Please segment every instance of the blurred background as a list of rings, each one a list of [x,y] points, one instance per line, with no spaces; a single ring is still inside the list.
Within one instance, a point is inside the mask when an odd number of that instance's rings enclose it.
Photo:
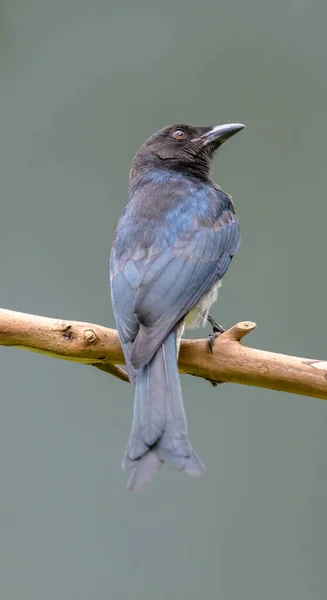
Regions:
[[[165,0],[0,0],[0,158],[1,208],[0,230],[1,306],[23,312],[114,325],[109,296],[108,261],[113,228],[128,197],[128,173],[134,153],[151,132],[175,121],[209,125],[241,120],[248,128],[225,145],[215,162],[214,178],[233,196],[242,227],[243,245],[227,275],[213,315],[227,327],[239,320],[256,320],[258,327],[245,341],[255,347],[314,358],[326,358],[327,237],[326,168],[327,115],[326,32],[327,5],[324,0],[226,1]],[[0,594],[4,600],[111,599],[151,600],[212,598],[254,600],[319,600],[325,598],[327,547],[327,404],[319,400],[234,385],[211,387],[207,382],[184,376],[182,382],[192,442],[208,468],[198,481],[166,468],[140,495],[125,490],[126,475],[119,467],[131,425],[133,388],[94,369],[14,349],[0,348]]]

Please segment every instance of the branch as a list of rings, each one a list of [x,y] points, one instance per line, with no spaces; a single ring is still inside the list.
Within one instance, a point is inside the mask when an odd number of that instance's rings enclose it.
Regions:
[[[257,326],[252,322],[242,322],[237,324],[216,339],[213,356],[209,350],[207,340],[182,340],[179,361],[179,370],[183,373],[201,377],[215,383],[229,382],[260,387],[320,398],[327,399],[327,361],[315,360],[268,352],[243,346],[239,341]],[[128,381],[127,373],[117,365],[125,363],[117,332],[99,325],[41,317],[8,310],[0,309],[0,345],[17,347],[84,364],[92,365],[123,380]]]

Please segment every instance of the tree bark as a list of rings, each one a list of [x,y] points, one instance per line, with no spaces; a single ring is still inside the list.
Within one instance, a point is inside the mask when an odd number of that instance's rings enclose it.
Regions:
[[[269,352],[244,346],[241,342],[242,338],[253,330],[257,325],[252,322],[239,322],[216,339],[213,354],[210,352],[207,340],[182,340],[179,358],[179,370],[183,373],[201,377],[215,383],[229,382],[266,388],[319,398],[327,400],[327,360],[316,360],[291,356]],[[0,309],[0,345],[17,347],[80,363],[92,365],[125,381],[129,381],[127,374],[119,365],[125,363],[117,331],[98,325],[74,321],[42,317],[4,309]]]

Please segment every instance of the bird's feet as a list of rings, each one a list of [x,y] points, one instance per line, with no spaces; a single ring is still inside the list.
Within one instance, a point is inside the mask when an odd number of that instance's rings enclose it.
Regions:
[[[213,331],[208,336],[208,342],[211,353],[213,354],[213,348],[216,338],[220,335],[225,332],[225,330],[221,325],[216,322],[208,314],[207,319],[207,320],[212,326]]]

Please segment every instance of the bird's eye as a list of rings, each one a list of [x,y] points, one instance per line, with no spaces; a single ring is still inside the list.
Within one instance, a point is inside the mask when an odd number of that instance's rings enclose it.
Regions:
[[[173,137],[176,139],[185,139],[187,137],[187,133],[183,130],[182,129],[178,129],[173,132]]]

